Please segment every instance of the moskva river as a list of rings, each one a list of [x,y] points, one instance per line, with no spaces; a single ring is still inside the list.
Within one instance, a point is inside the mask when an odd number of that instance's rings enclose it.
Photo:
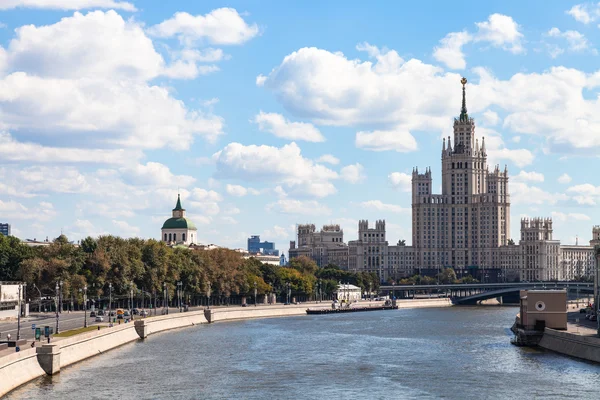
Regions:
[[[509,342],[511,335],[509,330],[518,309],[497,307],[450,308],[405,310],[267,319],[217,323],[153,335],[143,342],[132,343],[64,369],[57,376],[40,378],[11,393],[7,399],[313,399],[566,399],[600,399],[600,366],[547,352],[512,346]]]

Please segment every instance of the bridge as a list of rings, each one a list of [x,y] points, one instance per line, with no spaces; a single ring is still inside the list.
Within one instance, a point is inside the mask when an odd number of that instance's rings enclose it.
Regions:
[[[416,293],[436,294],[450,297],[455,305],[471,305],[476,304],[484,300],[495,298],[504,298],[513,303],[518,302],[518,295],[520,290],[552,290],[565,289],[569,292],[576,292],[580,294],[584,293],[588,294],[594,291],[593,283],[585,282],[514,282],[510,283],[488,283],[454,284],[406,285],[384,285],[379,287],[381,291],[396,295],[399,298],[410,298],[414,297]]]

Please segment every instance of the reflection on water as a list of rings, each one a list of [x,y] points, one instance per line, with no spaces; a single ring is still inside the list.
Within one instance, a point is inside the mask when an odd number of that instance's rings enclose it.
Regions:
[[[383,399],[391,398],[448,399],[576,398],[597,400],[600,387],[600,366],[546,352],[509,345],[510,333],[506,328],[512,324],[517,309],[496,307],[405,310],[268,319],[220,323],[168,332],[149,337],[146,341],[133,343],[65,369],[58,376],[39,379],[10,394],[8,399],[106,399],[157,399],[170,398],[193,399],[285,399],[308,398]]]

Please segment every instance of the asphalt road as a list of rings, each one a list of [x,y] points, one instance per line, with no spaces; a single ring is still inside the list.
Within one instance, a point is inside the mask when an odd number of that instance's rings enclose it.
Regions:
[[[52,313],[43,313],[39,314],[35,313],[25,318],[21,318],[21,330],[20,335],[21,339],[33,339],[35,332],[32,328],[32,324],[42,329],[42,335],[44,326],[49,326],[56,329],[56,316]],[[84,315],[83,311],[78,311],[69,313],[65,312],[59,314],[59,326],[62,331],[83,327],[84,323]],[[10,333],[12,339],[16,339],[17,336],[18,324],[16,321],[0,323],[0,339],[6,339],[6,335]],[[94,318],[90,318],[88,313],[88,325],[96,324]]]

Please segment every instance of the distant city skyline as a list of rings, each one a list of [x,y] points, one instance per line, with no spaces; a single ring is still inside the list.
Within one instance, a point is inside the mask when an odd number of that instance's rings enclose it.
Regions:
[[[599,5],[579,2],[507,1],[497,5],[474,1],[440,3],[433,9],[417,3],[334,1],[308,6],[303,2],[241,2],[194,1],[152,2],[110,0],[37,2],[15,0],[0,6],[0,219],[11,224],[13,234],[23,239],[68,236],[71,241],[103,234],[160,239],[160,227],[169,216],[178,192],[197,231],[197,242],[245,249],[249,236],[258,235],[286,252],[298,224],[339,224],[347,242],[357,239],[358,220],[386,220],[386,239],[392,244],[404,239],[411,246],[411,168],[431,168],[433,193],[441,193],[440,151],[442,138],[452,135],[452,121],[460,112],[460,78],[468,78],[468,114],[477,121],[476,140],[485,139],[489,167],[508,165],[511,202],[510,239],[518,240],[521,217],[553,217],[554,236],[563,243],[588,242],[599,219],[600,186],[592,177],[600,145],[598,103]]]

